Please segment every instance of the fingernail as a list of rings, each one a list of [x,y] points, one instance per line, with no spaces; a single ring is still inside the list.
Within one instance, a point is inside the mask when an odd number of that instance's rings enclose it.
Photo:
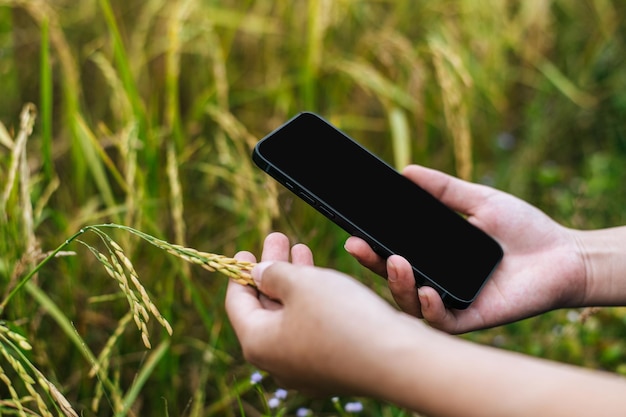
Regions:
[[[388,281],[392,282],[396,282],[398,274],[397,271],[396,265],[390,260],[388,260],[387,263],[387,277]]]
[[[430,309],[429,308],[430,304],[429,300],[427,296],[424,292],[422,288],[418,288],[418,297],[420,302],[421,308],[422,311]]]
[[[256,266],[255,265],[251,272],[252,277],[257,287],[260,287],[262,280],[262,276],[266,268],[271,265],[274,261],[266,261],[258,263]]]

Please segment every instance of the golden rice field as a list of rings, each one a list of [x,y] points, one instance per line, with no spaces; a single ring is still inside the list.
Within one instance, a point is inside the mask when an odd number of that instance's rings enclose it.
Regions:
[[[363,398],[311,399],[292,391],[273,409],[268,403],[279,387],[268,377],[255,384],[250,379],[256,370],[245,363],[223,308],[227,274],[246,274],[226,260],[240,250],[260,251],[264,235],[275,229],[311,246],[318,264],[336,268],[361,279],[391,301],[383,280],[365,270],[342,250],[346,234],[282,189],[253,165],[249,154],[258,139],[303,109],[321,114],[395,166],[418,163],[503,189],[535,204],[562,223],[579,229],[626,225],[626,3],[615,0],[124,0],[0,0],[0,362],[0,414],[27,416],[286,416],[309,410],[311,416],[348,416],[359,401],[366,416],[410,416],[405,409]],[[600,310],[566,310],[463,336],[487,344],[580,365],[626,373],[626,310],[606,307]],[[385,192],[372,186],[373,195]]]

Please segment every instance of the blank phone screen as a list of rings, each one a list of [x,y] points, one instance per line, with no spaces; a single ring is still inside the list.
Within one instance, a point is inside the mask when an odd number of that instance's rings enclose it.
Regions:
[[[337,222],[349,232],[365,238],[384,253],[401,255],[409,261],[421,281],[427,280],[460,302],[471,302],[502,257],[502,251],[497,242],[357,143],[318,116],[310,113],[302,113],[260,141],[255,151],[257,162],[270,173],[274,172],[278,180],[307,194],[315,200],[314,205],[331,211],[337,218]]]

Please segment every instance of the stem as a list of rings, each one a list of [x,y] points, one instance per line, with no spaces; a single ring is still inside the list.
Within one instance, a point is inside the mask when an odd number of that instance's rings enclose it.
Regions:
[[[87,228],[84,228],[79,231],[66,240],[66,241],[53,251],[44,259],[31,271],[18,282],[14,288],[10,292],[0,305],[0,315],[2,315],[7,304],[12,298],[45,264],[73,241],[87,230]]]
[[[121,410],[117,411],[115,415],[117,417],[127,416],[131,408],[137,399],[142,389],[150,376],[168,351],[171,343],[167,340],[164,340],[152,353],[147,359],[145,364],[136,376],[133,384],[124,397]]]

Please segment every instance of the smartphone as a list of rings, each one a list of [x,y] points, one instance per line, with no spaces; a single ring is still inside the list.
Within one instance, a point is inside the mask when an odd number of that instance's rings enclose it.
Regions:
[[[350,234],[364,239],[376,253],[385,258],[393,254],[401,255],[411,264],[417,285],[428,285],[436,289],[448,307],[458,309],[468,308],[503,257],[503,251],[495,240],[400,173],[318,115],[306,111],[297,115],[259,141],[254,148],[252,158],[261,169]]]

